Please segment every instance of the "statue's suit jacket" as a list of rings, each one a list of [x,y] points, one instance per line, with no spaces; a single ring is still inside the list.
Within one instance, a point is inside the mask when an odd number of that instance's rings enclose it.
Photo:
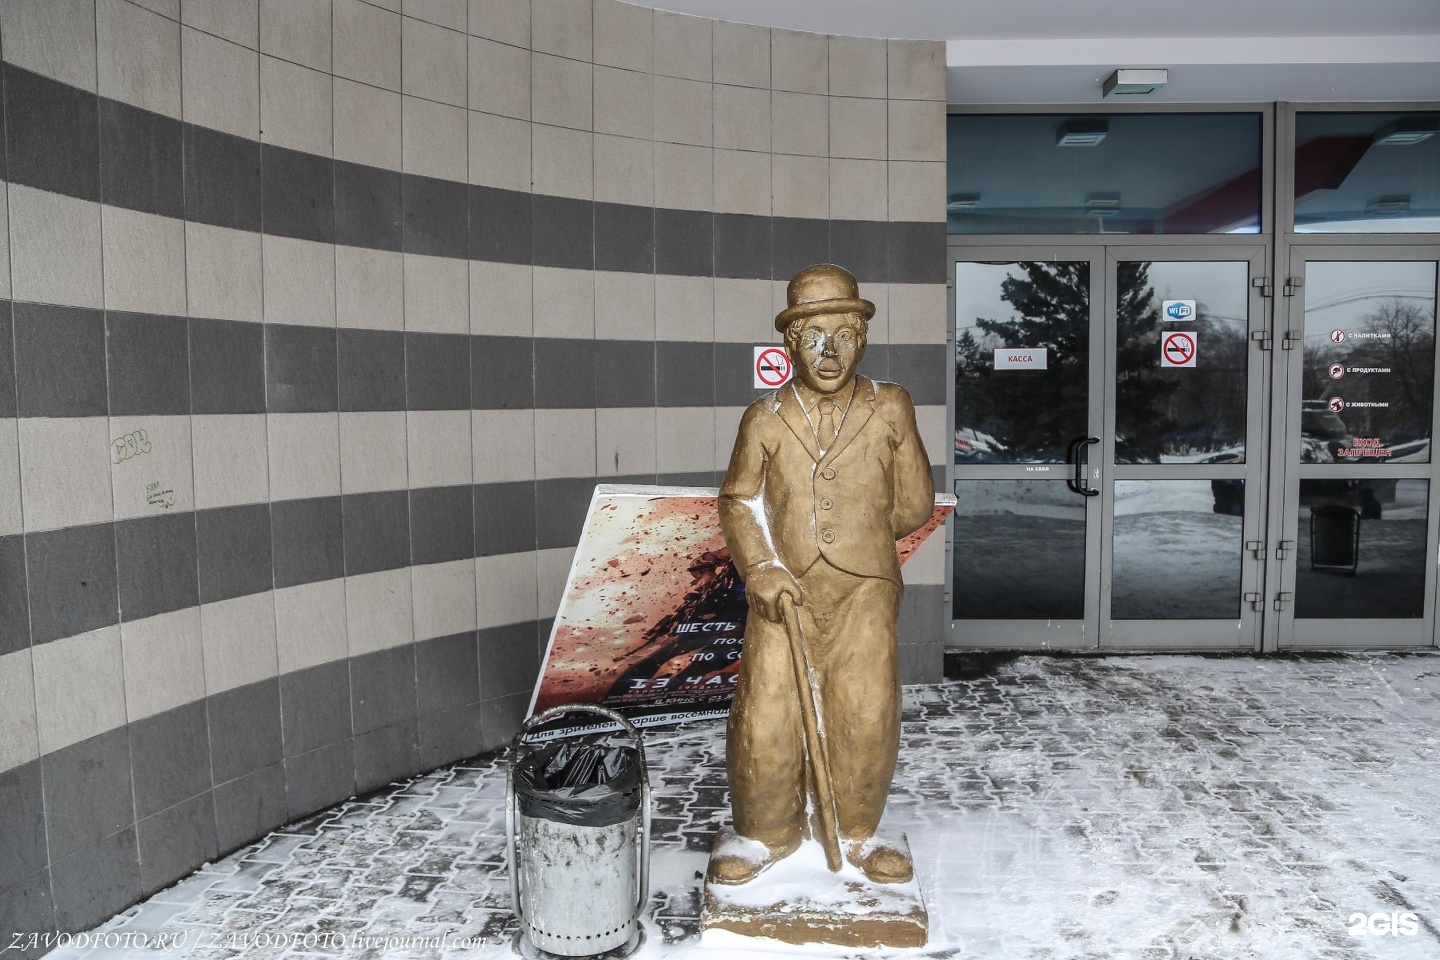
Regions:
[[[854,395],[837,437],[822,458],[810,424],[792,386],[788,384],[752,403],[744,414],[719,500],[722,529],[741,576],[747,578],[761,564],[779,562],[799,577],[822,555],[831,565],[858,576],[882,578],[903,585],[894,542],[922,526],[933,512],[934,488],[928,457],[918,434],[913,404],[903,387],[856,376]]]

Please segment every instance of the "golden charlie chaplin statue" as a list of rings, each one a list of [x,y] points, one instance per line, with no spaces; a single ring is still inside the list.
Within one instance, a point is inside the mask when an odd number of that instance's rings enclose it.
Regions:
[[[827,936],[801,924],[727,923],[720,919],[729,886],[759,884],[761,875],[796,852],[807,837],[819,841],[830,873],[858,873],[853,889],[910,883],[914,873],[906,847],[876,837],[897,760],[901,717],[897,624],[903,588],[895,544],[930,518],[935,498],[929,460],[919,436],[912,401],[903,387],[856,376],[875,306],[860,297],[855,277],[841,267],[823,263],[800,271],[788,285],[788,308],[775,317],[796,374],[791,382],[751,404],[743,418],[718,503],[724,535],[747,591],[750,606],[739,684],[728,722],[727,759],[735,827],[718,837],[707,874],[707,925],[786,939],[905,945],[924,942],[923,907],[919,937]],[[781,906],[786,917],[799,920],[794,903]]]

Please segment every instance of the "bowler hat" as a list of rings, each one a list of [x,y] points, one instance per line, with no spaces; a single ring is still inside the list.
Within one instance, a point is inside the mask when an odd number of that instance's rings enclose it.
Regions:
[[[875,314],[875,305],[869,301],[859,298],[857,280],[850,272],[837,265],[827,263],[812,265],[801,270],[790,281],[787,291],[788,307],[775,317],[776,329],[783,333],[792,322],[821,314],[857,313],[867,321]]]

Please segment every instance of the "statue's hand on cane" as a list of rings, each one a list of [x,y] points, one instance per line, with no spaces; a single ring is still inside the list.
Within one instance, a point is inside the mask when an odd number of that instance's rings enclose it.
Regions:
[[[762,617],[773,622],[780,622],[782,618],[780,599],[782,595],[788,595],[795,606],[803,605],[802,589],[799,583],[787,568],[777,562],[767,562],[756,566],[747,573],[745,580],[748,603],[757,609]]]

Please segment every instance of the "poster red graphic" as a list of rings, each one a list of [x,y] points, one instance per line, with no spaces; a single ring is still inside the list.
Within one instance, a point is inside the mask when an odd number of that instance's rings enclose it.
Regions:
[[[529,709],[531,714],[562,703],[596,703],[618,709],[640,726],[654,726],[699,717],[725,715],[737,680],[747,611],[743,582],[737,576],[720,530],[715,489],[600,485],[595,490]],[[932,517],[923,528],[896,544],[902,565],[954,510],[954,497],[938,496]],[[593,729],[588,726],[549,730],[550,735]]]

